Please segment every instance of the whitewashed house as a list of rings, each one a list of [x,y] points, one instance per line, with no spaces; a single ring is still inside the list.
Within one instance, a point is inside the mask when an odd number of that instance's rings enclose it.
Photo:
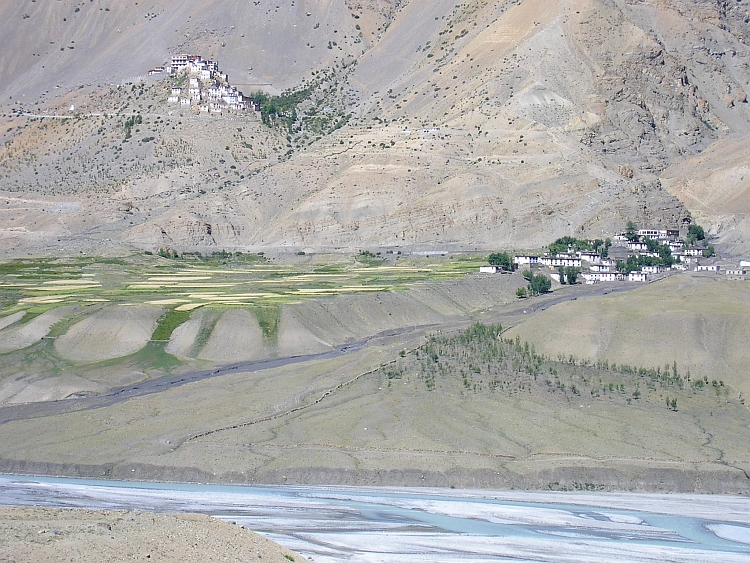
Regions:
[[[648,229],[638,229],[638,235],[642,237],[646,237],[654,239],[666,238],[667,232],[666,230]]]
[[[180,98],[180,105],[183,106],[190,106],[191,104],[191,100],[192,99],[183,97],[184,98]]]
[[[485,266],[480,266],[479,271],[481,273],[490,273],[494,274],[502,272],[500,266],[488,265]]]
[[[645,273],[654,274],[663,273],[665,270],[663,266],[651,266],[645,265],[641,267],[641,271]]]
[[[682,242],[678,241],[671,241],[667,243],[670,249],[673,253],[678,252],[682,250],[684,246]]]
[[[726,271],[725,269],[725,274],[731,276],[743,276],[747,275],[747,270],[743,269],[727,269]]]
[[[699,272],[719,272],[721,268],[720,267],[719,265],[700,265],[696,266],[696,271]]]
[[[683,250],[683,254],[687,255],[685,256],[690,256],[699,257],[703,255],[703,249],[699,248],[691,247],[693,248],[688,248]]]
[[[222,97],[223,101],[228,105],[234,105],[238,103],[240,101],[237,93],[235,92],[228,92],[223,96]]]
[[[628,246],[627,244],[629,250],[638,251],[647,251],[649,246],[645,243],[641,242],[628,242]]]
[[[582,276],[586,281],[587,284],[591,284],[603,282],[614,282],[619,280],[621,275],[616,272],[593,272],[582,274]]]
[[[687,264],[683,263],[675,263],[670,266],[671,270],[683,271],[687,271],[689,268]]]
[[[536,264],[540,261],[538,256],[524,255],[518,255],[513,257],[513,263],[520,267],[521,266]]]
[[[171,61],[171,71],[173,75],[180,71],[186,68],[188,64],[188,55],[183,54],[172,56]]]
[[[591,252],[579,252],[578,255],[582,261],[587,262],[593,264],[598,264],[603,260],[599,254]]]
[[[628,275],[628,281],[635,282],[648,282],[650,277],[648,273],[644,272],[630,272]]]
[[[550,267],[581,267],[581,260],[580,258],[562,255],[551,257],[541,257],[540,260],[541,263]]]

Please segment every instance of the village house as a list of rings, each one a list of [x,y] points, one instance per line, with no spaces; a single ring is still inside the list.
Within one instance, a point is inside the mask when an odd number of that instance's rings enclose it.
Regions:
[[[662,273],[666,270],[663,266],[653,266],[645,265],[641,267],[641,271],[645,273],[654,274]]]
[[[148,73],[149,76],[164,73],[166,69],[162,66],[160,66],[149,70]]]
[[[739,264],[741,268],[743,268],[750,267],[750,260],[740,260]]]
[[[646,229],[639,229],[637,234],[641,237],[646,237],[656,239],[663,237],[666,237],[666,230]]]
[[[680,241],[670,241],[667,243],[670,249],[673,253],[681,251],[684,246],[682,242]]]
[[[671,270],[682,271],[686,271],[690,268],[687,264],[681,263],[675,263],[670,266]]]
[[[629,250],[638,251],[646,251],[648,250],[648,246],[646,243],[640,242],[629,242],[627,246]]]
[[[622,279],[622,274],[618,274],[617,272],[593,272],[587,273],[581,275],[586,281],[587,284],[593,284],[603,282],[614,282]]]
[[[683,254],[687,256],[692,256],[699,257],[703,255],[703,249],[699,248],[692,247],[683,250]]]
[[[581,260],[580,258],[563,255],[558,255],[553,257],[540,257],[539,262],[543,264],[550,267],[581,267]]]
[[[495,274],[501,272],[501,266],[487,265],[485,266],[480,266],[479,271],[481,273],[491,273]]]
[[[187,67],[188,63],[188,55],[184,54],[172,56],[171,61],[171,73],[172,75],[176,74]]]
[[[679,254],[674,256],[677,258],[682,262],[686,264],[693,264],[698,262],[699,261],[699,257],[698,256],[694,256],[683,254]]]
[[[719,272],[721,268],[719,265],[697,265],[695,271],[700,272]]]
[[[635,282],[648,282],[650,275],[645,272],[639,272],[635,271],[628,274],[628,281]]]
[[[529,265],[536,264],[540,261],[538,256],[524,255],[518,255],[513,257],[513,263],[519,266]]]
[[[726,271],[725,269],[725,274],[729,276],[743,276],[747,275],[747,270],[745,269],[727,269]]]
[[[589,268],[593,272],[605,272],[609,271],[615,265],[611,261],[607,261],[607,263],[591,264]]]
[[[181,106],[190,106],[191,104],[191,99],[189,98],[180,98],[180,102]]]
[[[659,240],[677,240],[679,237],[679,230],[675,229],[638,229],[638,235],[642,237],[646,237]]]
[[[596,264],[600,263],[602,259],[600,255],[596,253],[590,252],[579,252],[578,255],[582,261],[587,262],[592,264]]]

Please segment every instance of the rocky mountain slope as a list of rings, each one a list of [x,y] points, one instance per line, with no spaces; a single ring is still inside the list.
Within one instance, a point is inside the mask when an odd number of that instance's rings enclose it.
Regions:
[[[5,252],[106,242],[147,247],[318,248],[405,247],[442,248],[539,247],[559,235],[609,235],[630,219],[656,226],[679,226],[695,215],[721,243],[739,253],[747,248],[746,146],[750,129],[748,0],[733,2],[646,0],[403,1],[240,3],[161,0],[142,4],[62,1],[51,3],[23,2],[0,8],[0,40],[7,55],[0,64],[0,191],[0,243]],[[289,87],[301,92],[296,121],[264,125],[257,116],[198,118],[165,103],[169,80],[120,85],[182,50],[215,58],[240,88],[278,93]],[[29,118],[22,113],[63,112],[75,105],[77,120]],[[124,140],[124,121],[135,111],[144,116],[132,139]]]

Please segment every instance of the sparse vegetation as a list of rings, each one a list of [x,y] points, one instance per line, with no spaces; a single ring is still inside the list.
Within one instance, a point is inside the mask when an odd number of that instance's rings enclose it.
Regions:
[[[567,403],[575,396],[592,400],[604,400],[629,405],[634,401],[657,401],[664,391],[669,393],[664,399],[669,410],[677,411],[678,397],[688,397],[695,393],[704,393],[708,383],[705,379],[691,384],[687,378],[678,372],[676,362],[654,368],[637,367],[625,364],[594,363],[576,358],[573,354],[550,358],[536,352],[533,346],[517,337],[513,339],[502,339],[502,326],[477,323],[455,336],[433,336],[424,344],[413,351],[399,357],[393,365],[387,368],[388,379],[393,379],[393,374],[416,373],[429,392],[450,388],[451,381],[458,382],[463,389],[474,394],[502,393],[511,398],[527,397],[531,399],[542,394],[556,394]],[[714,380],[712,389],[721,389],[722,385]]]

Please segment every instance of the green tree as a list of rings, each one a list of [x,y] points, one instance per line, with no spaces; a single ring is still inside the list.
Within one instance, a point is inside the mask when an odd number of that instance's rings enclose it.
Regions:
[[[638,233],[638,226],[632,221],[627,221],[625,235],[628,241],[632,242],[636,242],[640,240]]]
[[[701,241],[705,239],[705,232],[703,228],[696,224],[691,224],[688,228],[688,238],[690,245],[695,244],[696,241]]]
[[[648,251],[652,252],[656,252],[660,247],[660,243],[656,240],[649,237],[644,237],[643,241],[647,246]]]
[[[578,275],[580,274],[581,269],[577,267],[570,266],[565,269],[565,273],[567,278],[567,282],[570,286],[576,284]]]
[[[565,268],[561,265],[558,269],[559,281],[563,286],[566,282],[566,275]]]
[[[706,258],[712,257],[716,255],[714,245],[710,245],[702,251],[703,257]]]
[[[520,287],[516,289],[516,295],[517,297],[522,299],[527,297],[528,295],[526,288]]]
[[[523,278],[529,282],[531,282],[531,281],[534,276],[533,272],[530,270],[524,270],[522,273]]]
[[[672,410],[677,411],[677,399],[675,398],[674,397],[671,401],[671,406]]]
[[[489,265],[499,266],[505,271],[512,271],[513,267],[512,261],[512,257],[506,251],[501,253],[493,253],[489,255],[488,259]]]
[[[529,283],[529,288],[532,295],[537,295],[547,293],[551,290],[551,280],[547,277],[542,274],[533,275]]]

